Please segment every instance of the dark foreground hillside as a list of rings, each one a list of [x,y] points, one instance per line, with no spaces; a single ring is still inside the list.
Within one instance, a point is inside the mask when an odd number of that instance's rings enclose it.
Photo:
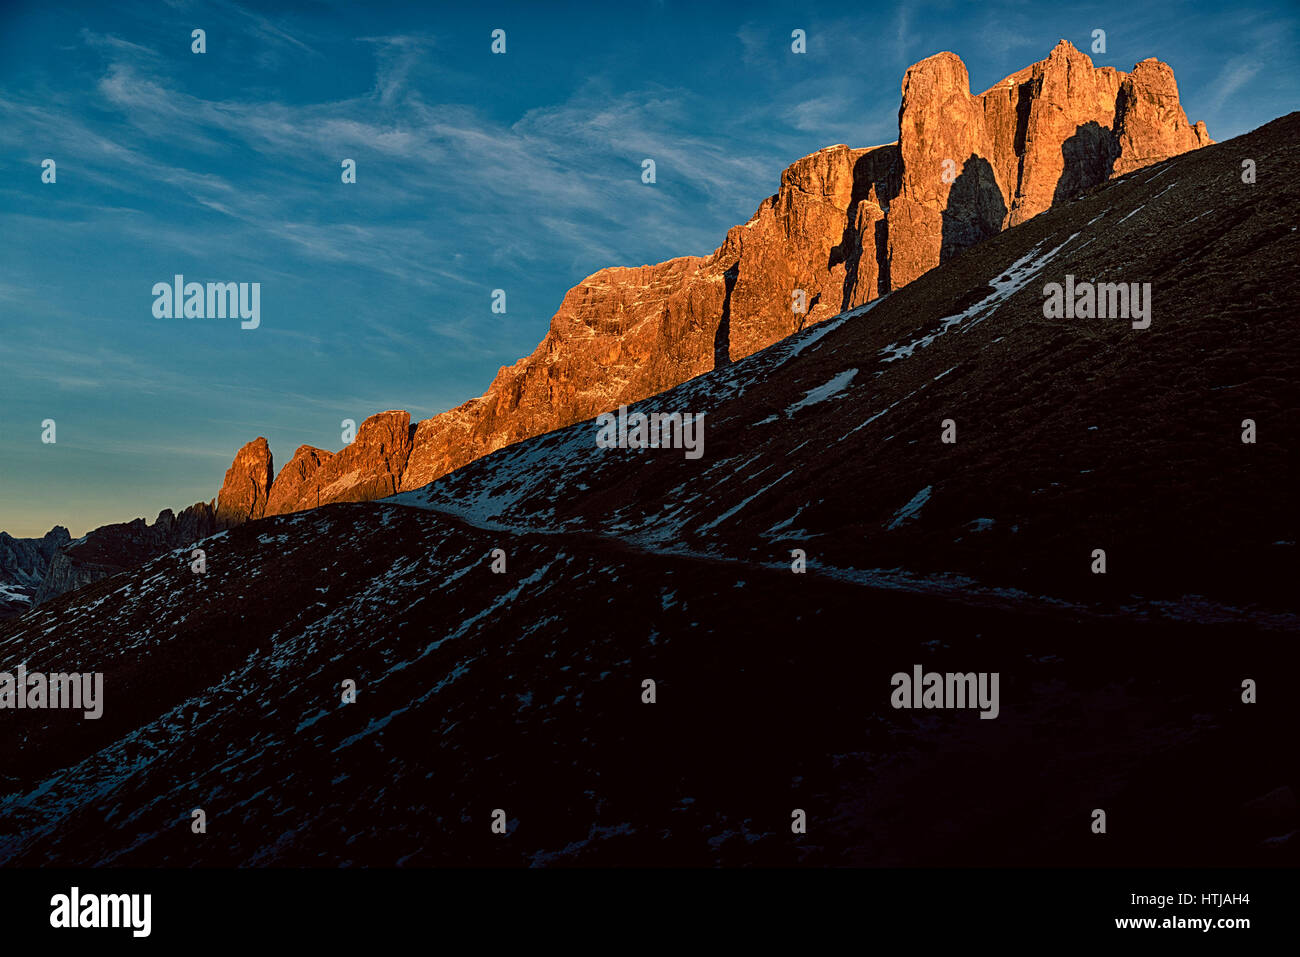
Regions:
[[[600,864],[1295,864],[1300,767],[1291,739],[1300,712],[1287,679],[1300,663],[1294,606],[1297,238],[1297,114],[1248,135],[1148,168],[987,241],[893,295],[636,407],[706,414],[704,457],[691,461],[679,449],[598,450],[590,422],[508,448],[418,491],[381,503],[338,505],[251,523],[203,540],[208,572],[193,575],[187,548],[59,598],[0,628],[0,662],[39,671],[104,671],[105,715],[95,722],[67,712],[9,711],[0,745],[0,861],[11,864],[257,865]],[[1152,324],[1043,318],[1043,286],[1067,275],[1154,284]],[[1000,711],[892,709],[891,675],[924,670],[1000,674]],[[1241,184],[1241,159],[1255,159],[1259,182]],[[1094,548],[1107,551],[1106,575],[1090,571]],[[191,833],[193,809],[207,812],[207,834]],[[1242,419],[1256,421],[1258,442],[1242,444]],[[807,834],[791,833],[793,810],[807,812]],[[1258,682],[1258,704],[1242,703],[1245,679]],[[944,418],[956,422],[957,443],[940,442]],[[356,703],[339,702],[344,680],[357,682]],[[508,834],[491,832],[496,808],[506,811]],[[1092,833],[1093,810],[1106,811],[1107,833]],[[806,553],[807,573],[791,571],[792,551]],[[655,680],[656,703],[642,703],[643,680]]]
[[[646,554],[591,537],[489,533],[426,511],[357,503],[249,525],[207,541],[209,572],[200,580],[177,554],[39,611],[0,644],[7,654],[22,639],[30,667],[106,670],[106,715],[97,722],[25,711],[0,753],[5,796],[0,854],[8,864],[791,864],[1190,863],[1294,860],[1294,844],[1269,846],[1296,823],[1241,809],[1243,803],[1296,780],[1295,755],[1277,736],[1295,709],[1278,680],[1298,665],[1294,645],[1245,625],[1139,624],[1031,609],[980,607],[745,564]],[[992,721],[968,711],[897,711],[888,707],[890,674],[912,669],[1000,671],[1000,715]],[[1239,703],[1240,676],[1260,678],[1261,704]],[[509,551],[507,575],[490,572],[491,548]],[[1089,832],[1092,809],[1107,810],[1108,834]],[[356,704],[339,704],[343,679],[359,683]],[[790,833],[793,809],[807,811],[808,834]],[[208,834],[190,833],[194,807],[208,814]],[[490,832],[492,811],[507,811],[509,834]],[[657,703],[641,703],[643,679],[656,680]]]

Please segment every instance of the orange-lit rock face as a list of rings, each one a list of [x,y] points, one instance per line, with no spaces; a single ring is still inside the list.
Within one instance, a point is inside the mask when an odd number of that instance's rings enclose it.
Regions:
[[[266,514],[283,514],[333,502],[362,501],[385,497],[399,491],[400,481],[412,448],[412,433],[409,413],[402,411],[385,411],[369,417],[361,424],[352,443],[336,454],[308,446],[300,447],[291,461],[275,479]]]
[[[273,474],[273,462],[272,455],[265,438],[259,437],[240,449],[227,472],[217,499],[216,517],[219,524],[227,526],[262,517],[265,511]]]
[[[760,350],[792,333],[906,284],[967,247],[1108,179],[1211,142],[1203,124],[1188,125],[1170,67],[1156,60],[1143,61],[1130,73],[1094,67],[1089,57],[1062,40],[1047,58],[1005,78],[977,97],[971,93],[967,68],[954,53],[941,52],[910,67],[903,78],[898,142],[871,148],[829,147],[798,160],[782,173],[778,192],[763,202],[748,223],[733,228],[709,257],[686,256],[652,266],[603,268],[568,291],[536,351],[499,372],[484,395],[410,427],[408,413],[389,411],[365,420],[354,443],[337,454],[302,446],[267,491],[261,455],[269,471],[270,450],[243,448],[220,495],[219,514],[229,523],[328,503],[372,499],[415,488],[509,444],[582,421],[605,411],[655,395],[719,365]]]
[[[1107,67],[1095,68],[1090,59],[1063,39],[1047,58],[1000,81],[979,96],[971,96],[966,68],[953,53],[939,53],[909,68],[903,81],[899,144],[903,174],[899,199],[891,207],[888,219],[891,288],[899,288],[953,254],[1006,227],[1017,225],[1053,206],[1111,178],[1212,142],[1202,123],[1190,126],[1181,108],[1171,67],[1154,59],[1141,62],[1128,74]]]
[[[282,514],[321,504],[318,478],[321,468],[333,458],[334,453],[306,445],[298,447],[293,457],[283,468],[274,481],[265,511],[266,515]]]

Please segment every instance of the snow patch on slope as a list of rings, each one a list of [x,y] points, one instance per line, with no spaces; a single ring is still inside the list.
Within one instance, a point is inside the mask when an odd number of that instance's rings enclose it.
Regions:
[[[933,486],[927,486],[922,489],[904,506],[896,512],[895,516],[886,529],[893,530],[905,523],[916,519],[924,506],[931,497]]]
[[[881,363],[886,364],[911,356],[917,349],[926,348],[946,333],[965,324],[967,328],[985,320],[996,311],[997,307],[1023,288],[1070,242],[1078,236],[1077,232],[1047,253],[1039,255],[1041,242],[989,284],[993,292],[961,313],[941,319],[937,330],[905,343],[892,343],[880,351]]]
[[[802,399],[788,407],[784,414],[788,417],[798,410],[824,401],[840,393],[846,389],[858,373],[858,369],[854,368],[840,373],[821,386],[808,391]]]

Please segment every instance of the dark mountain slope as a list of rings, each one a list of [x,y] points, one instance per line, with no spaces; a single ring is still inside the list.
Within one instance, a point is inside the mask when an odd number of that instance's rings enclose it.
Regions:
[[[105,717],[89,723],[62,712],[9,712],[13,732],[0,742],[0,859],[11,864],[612,864],[1073,863],[1278,860],[1240,804],[1295,777],[1267,733],[1289,713],[1278,688],[1258,707],[1234,706],[1236,674],[1283,674],[1297,656],[1245,626],[1135,625],[1026,610],[981,608],[732,562],[652,555],[591,535],[502,535],[423,511],[378,504],[337,505],[234,529],[206,541],[210,572],[199,579],[179,553],[47,604],[0,636],[5,659],[21,646],[30,668],[106,670]],[[908,712],[887,708],[890,674],[913,666],[1000,671],[1001,715],[987,722],[972,712]],[[1114,836],[1099,842],[1087,830],[1092,807],[1107,809]],[[510,553],[507,575],[491,574],[489,552],[500,545]],[[810,814],[809,834],[796,838],[788,829],[794,807]],[[1139,650],[1120,661],[1097,650],[1099,638]],[[507,810],[510,834],[490,833],[493,809]],[[339,704],[343,679],[358,681],[357,703]],[[208,834],[190,833],[192,809],[208,813]],[[656,679],[658,702],[641,704],[642,679]]]

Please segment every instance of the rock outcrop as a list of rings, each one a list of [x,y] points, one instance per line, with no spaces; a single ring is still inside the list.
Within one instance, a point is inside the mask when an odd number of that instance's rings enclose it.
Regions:
[[[1116,104],[1115,132],[1119,153],[1115,163],[1114,175],[1121,175],[1180,153],[1213,143],[1203,122],[1189,124],[1181,106],[1172,67],[1156,59],[1150,58],[1140,62],[1124,80]]]
[[[910,67],[904,76],[898,146],[903,173],[900,194],[887,213],[891,288],[899,288],[961,250],[1002,229],[1016,225],[1111,178],[1211,143],[1203,123],[1190,126],[1182,109],[1171,67],[1155,59],[1144,60],[1129,74],[1108,67],[1094,68],[1090,58],[1062,39],[1046,59],[1009,76],[980,95],[971,96],[966,66],[953,53],[939,53]]]
[[[0,619],[16,616],[30,609],[35,595],[47,573],[54,556],[59,548],[70,541],[70,532],[64,526],[56,526],[40,538],[16,538],[0,531]]]
[[[868,204],[880,215],[874,196],[896,191],[897,162],[892,146],[855,150],[839,144],[799,160],[783,173],[780,191],[763,203],[748,223],[733,228],[711,257],[682,257],[656,265],[602,269],[568,291],[535,353],[500,371],[484,395],[419,424],[400,490],[418,488],[458,467],[512,443],[583,420],[621,404],[658,393],[722,364],[748,355],[806,326],[838,313],[859,294],[863,301],[877,297],[874,231],[865,267],[855,224]]]
[[[1172,69],[1156,60],[1142,61],[1131,74],[1102,68],[1063,39],[1046,59],[1005,78],[978,96],[971,95],[966,67],[954,53],[939,53],[909,68],[903,80],[898,142],[872,148],[829,147],[797,161],[782,174],[780,190],[762,204],[748,223],[731,229],[722,245],[709,257],[685,257],[650,266],[602,269],[567,292],[546,336],[532,355],[500,371],[484,395],[418,424],[400,490],[419,488],[462,465],[512,443],[587,419],[601,412],[653,395],[723,363],[751,354],[806,326],[902,287],[954,254],[1113,177],[1212,142],[1201,123],[1189,126],[1178,100]]]
[[[298,448],[293,457],[282,469],[272,485],[265,511],[265,515],[275,515],[320,505],[319,484],[316,478],[322,466],[333,458],[333,453],[308,445],[303,445]]]
[[[272,455],[265,437],[259,437],[241,448],[227,472],[218,496],[216,513],[218,522],[224,526],[231,526],[262,517],[265,512],[274,472]]]
[[[56,526],[40,538],[15,538],[4,532],[0,532],[0,584],[25,585],[37,586],[44,577],[53,556],[59,548],[70,541],[70,533],[66,527]]]
[[[391,410],[372,415],[361,424],[352,443],[336,454],[306,446],[300,447],[293,459],[277,478],[271,490],[272,507],[268,507],[265,514],[283,514],[333,502],[364,501],[392,495],[400,490],[400,481],[412,449],[413,432],[409,412]]]

